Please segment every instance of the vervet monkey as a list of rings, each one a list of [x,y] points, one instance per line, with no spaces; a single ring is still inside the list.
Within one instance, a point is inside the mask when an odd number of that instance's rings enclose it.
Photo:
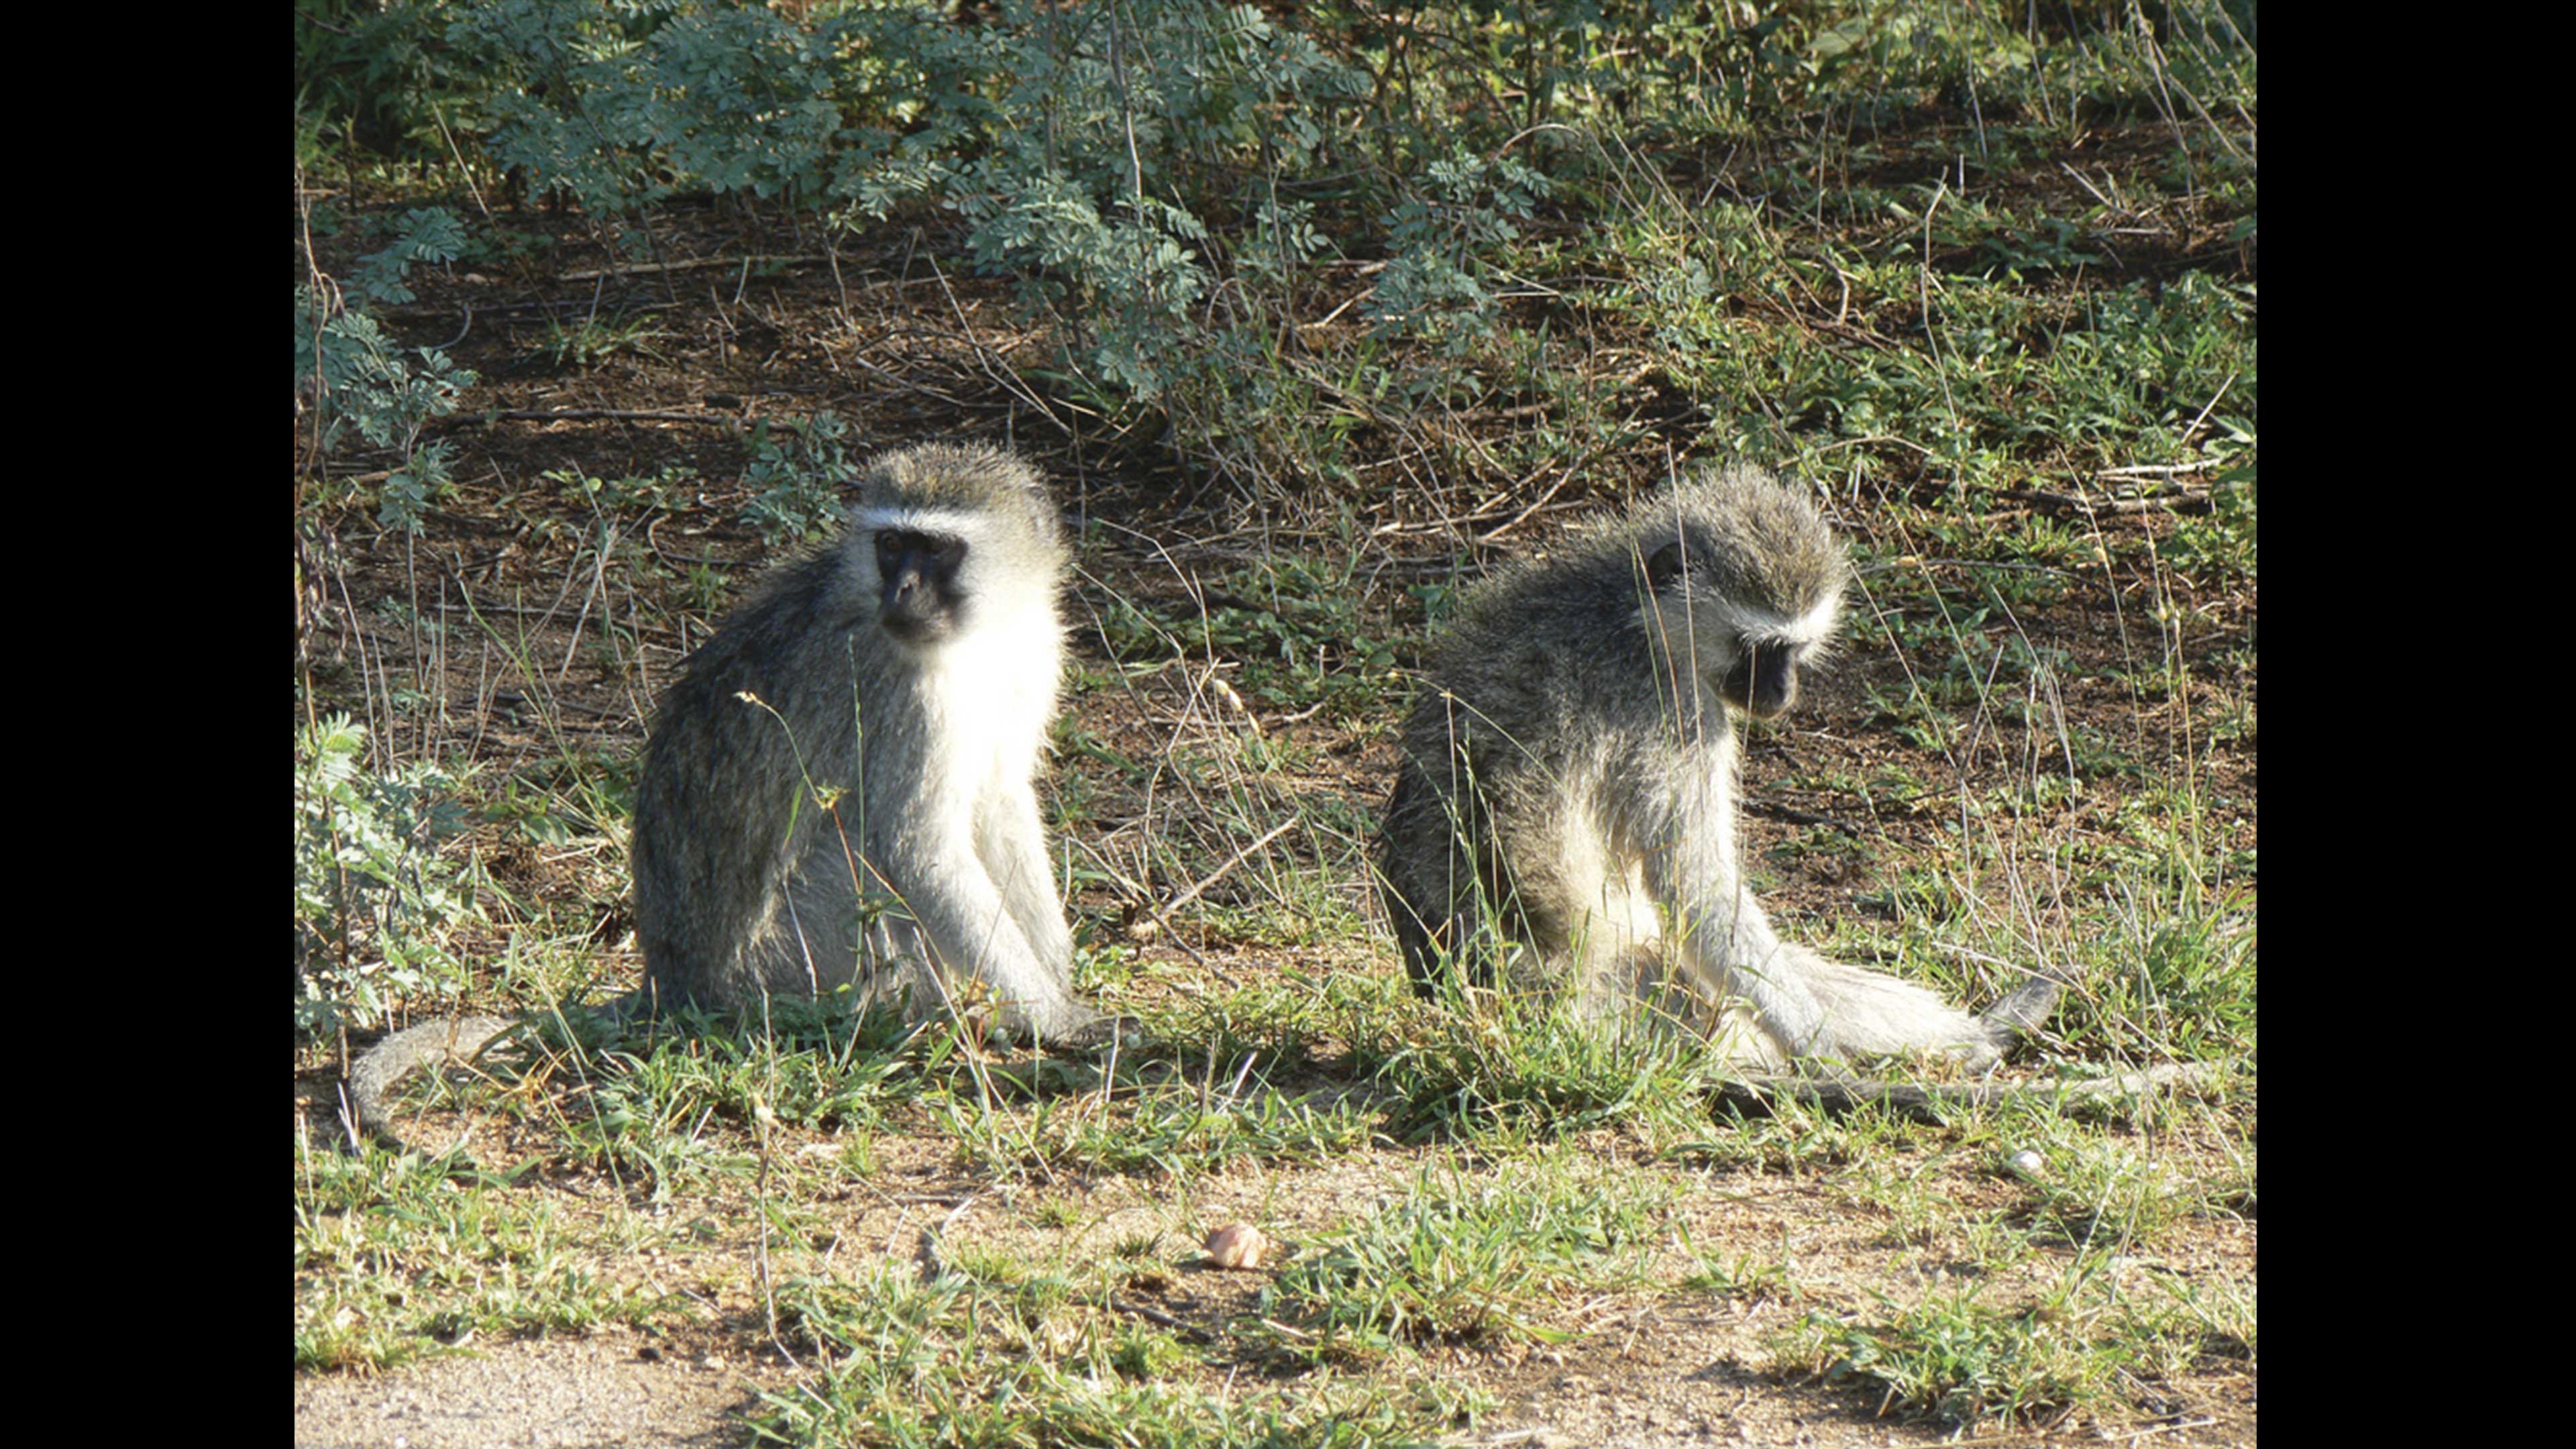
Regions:
[[[1795,701],[1799,675],[1828,645],[1850,574],[1844,550],[1807,499],[1755,468],[1739,465],[1704,474],[1645,499],[1547,561],[1512,567],[1470,592],[1426,661],[1424,688],[1402,736],[1402,760],[1381,836],[1383,896],[1417,985],[1427,991],[1443,969],[1463,968],[1485,985],[1499,963],[1505,987],[1561,993],[1587,1021],[1658,1011],[1727,1035],[1738,1064],[1770,1071],[1797,1057],[1848,1060],[1914,1049],[1950,1050],[1983,1067],[2048,1009],[2055,989],[2036,982],[1981,1022],[1917,985],[1829,960],[1778,937],[1745,882],[1737,838],[1738,737],[1731,713],[1769,719]]]
[[[1053,882],[1033,785],[1059,695],[1064,633],[1058,606],[1070,557],[1044,483],[1024,462],[991,448],[932,445],[880,458],[865,475],[843,541],[772,572],[699,651],[663,701],[648,743],[636,802],[634,851],[639,939],[658,999],[746,1010],[770,996],[816,997],[853,982],[868,996],[908,983],[924,1008],[978,982],[1015,1035],[1077,1045],[1101,1041],[1115,1025],[1071,994],[1072,939]],[[813,786],[845,792],[830,813],[815,803]]]
[[[772,998],[818,999],[849,985],[860,1002],[903,995],[917,1012],[970,996],[991,1004],[1006,1030],[1043,1043],[1095,1045],[1119,1027],[1072,994],[1072,938],[1053,882],[1033,784],[1059,697],[1064,631],[1058,608],[1070,555],[1043,480],[1016,456],[988,447],[931,445],[881,456],[867,469],[841,539],[769,572],[701,648],[660,702],[647,742],[635,804],[633,847],[637,925],[648,985],[611,1009],[624,1015],[684,1004],[750,1013]],[[482,1048],[491,1035],[430,1023],[391,1037],[351,1074],[362,1120],[381,1122],[380,1094],[409,1066]]]

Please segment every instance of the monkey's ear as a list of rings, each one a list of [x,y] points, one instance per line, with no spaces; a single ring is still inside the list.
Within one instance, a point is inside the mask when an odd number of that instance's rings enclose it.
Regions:
[[[1646,561],[1646,574],[1650,592],[1660,593],[1671,583],[1685,573],[1680,541],[1676,539],[1663,543]]]

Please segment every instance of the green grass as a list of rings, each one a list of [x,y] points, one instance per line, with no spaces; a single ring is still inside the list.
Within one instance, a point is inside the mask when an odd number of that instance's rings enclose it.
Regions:
[[[1662,1226],[1659,1211],[1670,1190],[1652,1180],[1613,1180],[1579,1159],[1562,1155],[1480,1182],[1467,1182],[1453,1169],[1427,1168],[1396,1198],[1323,1241],[1304,1247],[1279,1275],[1269,1302],[1293,1327],[1266,1323],[1286,1351],[1326,1359],[1382,1353],[1400,1344],[1561,1342],[1574,1330],[1564,1319],[1572,1290],[1649,1281],[1643,1258]]]
[[[295,1359],[298,1369],[384,1368],[458,1348],[479,1336],[584,1332],[608,1323],[645,1324],[689,1314],[686,1302],[619,1280],[604,1269],[590,1224],[569,1221],[521,1191],[529,1165],[502,1172],[453,1168],[436,1158],[353,1159],[324,1148],[298,1153],[295,1234],[296,1272]]]
[[[825,1358],[820,1373],[793,1393],[774,1393],[757,1421],[764,1432],[788,1444],[928,1445],[1341,1446],[1421,1444],[1469,1419],[1476,1397],[1440,1385],[1355,1385],[1312,1394],[1253,1385],[1233,1394],[1210,1393],[1185,1371],[1198,1352],[1180,1339],[1103,1306],[1113,1294],[1065,1277],[1042,1275],[1001,1283],[961,1274],[926,1284],[904,1270],[886,1270],[841,1283],[801,1282],[793,1286],[787,1322]]]

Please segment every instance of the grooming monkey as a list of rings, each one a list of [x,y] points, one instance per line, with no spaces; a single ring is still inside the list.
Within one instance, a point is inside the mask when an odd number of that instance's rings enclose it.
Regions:
[[[1512,567],[1470,593],[1428,659],[1381,838],[1382,892],[1417,986],[1427,992],[1444,968],[1486,977],[1498,959],[1506,986],[1566,994],[1584,1020],[1614,1020],[1641,1007],[1724,1031],[1740,1065],[1774,1071],[1793,1058],[1854,1059],[1913,1049],[1948,1049],[1983,1067],[2048,1011],[2055,988],[2035,980],[1980,1021],[1919,986],[1828,959],[1778,937],[1744,881],[1737,840],[1738,737],[1729,712],[1769,719],[1795,701],[1799,674],[1830,640],[1850,571],[1842,547],[1807,500],[1749,465],[1710,472],[1645,500],[1547,562]]]
[[[1058,603],[1070,557],[1043,481],[1016,456],[987,447],[931,445],[879,457],[866,472],[841,539],[770,571],[695,655],[661,701],[647,741],[635,806],[633,852],[638,933],[648,984],[608,1009],[623,1016],[684,1004],[754,1014],[771,998],[815,999],[852,985],[860,1002],[902,996],[916,1013],[974,994],[994,1004],[1001,1025],[1023,1040],[1080,1046],[1108,1040],[1119,1026],[1071,992],[1072,938],[1054,888],[1033,785],[1057,703],[1064,638]],[[382,1094],[410,1067],[478,1051],[509,1022],[477,1018],[418,1025],[379,1044],[350,1075],[361,1122],[382,1123]],[[815,791],[840,792],[827,810]]]

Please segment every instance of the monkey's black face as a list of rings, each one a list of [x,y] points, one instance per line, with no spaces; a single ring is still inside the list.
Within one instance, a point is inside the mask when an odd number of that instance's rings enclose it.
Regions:
[[[1741,642],[1735,659],[1717,683],[1722,698],[1755,718],[1770,718],[1789,708],[1796,696],[1796,647],[1775,643],[1757,643]]]
[[[964,596],[959,575],[968,551],[965,540],[952,536],[888,529],[875,534],[875,553],[881,584],[880,622],[890,635],[910,644],[933,644],[945,639],[955,630]]]

